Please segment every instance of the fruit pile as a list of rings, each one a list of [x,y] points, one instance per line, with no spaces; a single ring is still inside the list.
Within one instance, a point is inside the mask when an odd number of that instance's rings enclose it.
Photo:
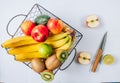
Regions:
[[[56,18],[51,18],[50,16],[46,15],[41,15],[37,17],[36,17],[34,21],[34,22],[30,20],[25,20],[21,25],[21,27],[20,27],[24,35],[15,37],[10,39],[6,40],[2,45],[3,48],[7,48],[9,50],[7,50],[9,54],[14,56],[16,61],[24,62],[28,62],[32,63],[30,65],[32,69],[36,72],[41,74],[42,78],[47,81],[52,81],[54,77],[54,75],[53,71],[57,68],[66,60],[69,55],[68,53],[72,47],[72,45],[75,39],[75,31],[72,29],[70,27],[60,20]]]

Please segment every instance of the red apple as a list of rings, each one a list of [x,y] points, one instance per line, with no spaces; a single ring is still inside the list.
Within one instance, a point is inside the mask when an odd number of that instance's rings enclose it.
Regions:
[[[52,19],[49,19],[47,25],[48,29],[53,33],[51,34],[59,34],[63,29],[64,25],[62,21],[58,19],[54,18],[50,18]]]
[[[38,42],[42,42],[46,40],[49,35],[49,33],[48,28],[44,25],[38,25],[32,30],[31,34],[32,38]]]
[[[21,29],[24,34],[28,36],[32,35],[31,34],[32,29],[37,25],[33,22],[29,20],[27,20],[23,22],[21,26]]]

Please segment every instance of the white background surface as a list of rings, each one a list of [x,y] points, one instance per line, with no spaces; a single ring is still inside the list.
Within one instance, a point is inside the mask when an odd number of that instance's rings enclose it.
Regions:
[[[27,14],[34,4],[37,3],[41,5],[62,19],[68,23],[83,34],[83,36],[84,36],[80,42],[77,47],[78,51],[78,53],[82,51],[87,51],[91,53],[92,57],[91,64],[96,53],[104,33],[107,31],[108,33],[107,41],[104,53],[102,54],[107,54],[107,53],[111,54],[116,58],[115,63],[111,66],[107,66],[101,63],[99,68],[97,72],[95,73],[90,72],[91,65],[82,65],[78,64],[75,60],[69,68],[63,71],[59,71],[56,75],[54,81],[51,82],[54,83],[94,83],[118,81],[120,82],[120,36],[120,9],[119,11],[120,5],[120,0],[70,0],[21,0],[2,0],[0,3],[0,35],[1,33],[0,40],[0,44],[10,37],[8,35],[6,31],[6,26],[9,20],[14,16],[18,14]],[[22,63],[14,61],[13,57],[7,54],[6,50],[0,47],[0,82],[11,83],[47,83],[41,79],[40,76]],[[94,29],[86,28],[85,23],[86,16],[90,15],[91,14],[96,14],[100,17],[101,22],[100,26]]]

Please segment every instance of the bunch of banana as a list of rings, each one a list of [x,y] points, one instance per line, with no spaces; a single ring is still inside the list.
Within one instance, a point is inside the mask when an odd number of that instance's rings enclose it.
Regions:
[[[68,50],[69,51],[72,46],[73,43],[72,38],[69,34],[69,39],[67,43],[66,43],[62,46],[58,48],[54,49],[57,50],[61,49]]]
[[[2,45],[3,48],[9,48],[8,51],[9,54],[14,55],[15,55],[15,59],[18,61],[24,62],[29,61],[33,58],[44,58],[42,57],[41,57],[38,51],[39,47],[39,44],[44,43],[46,43],[52,46],[55,52],[56,51],[60,49],[69,50],[71,47],[73,42],[72,40],[72,36],[65,32],[62,32],[62,33],[54,35],[53,35],[49,37],[48,38],[45,42],[37,42],[30,37],[28,36],[21,36],[10,39],[4,42]]]

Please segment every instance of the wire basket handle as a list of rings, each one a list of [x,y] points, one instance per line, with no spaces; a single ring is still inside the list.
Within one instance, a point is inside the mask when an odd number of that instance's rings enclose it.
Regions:
[[[11,34],[9,30],[9,26],[10,24],[13,20],[14,19],[21,16],[27,17],[27,15],[23,14],[19,14],[15,16],[10,19],[7,25],[6,30],[9,36],[10,35],[12,38],[14,36],[16,32],[13,34]],[[25,19],[24,17],[24,19],[23,22]]]
[[[58,69],[62,71],[66,69],[71,65],[74,60],[77,53],[77,51],[75,47],[72,51],[72,53],[74,49],[75,54],[74,52],[74,56],[71,61],[66,67],[62,68],[62,64],[61,67]],[[71,54],[71,53],[70,52],[70,54]],[[69,56],[70,56],[70,55],[69,54]]]

